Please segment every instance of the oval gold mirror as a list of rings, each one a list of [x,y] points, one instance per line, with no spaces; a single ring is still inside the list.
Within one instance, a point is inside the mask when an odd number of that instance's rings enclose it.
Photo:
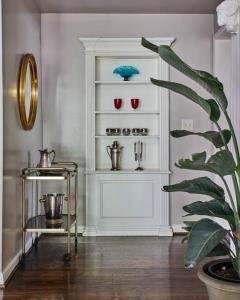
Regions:
[[[19,85],[19,107],[20,117],[22,125],[25,130],[30,130],[33,128],[35,121],[37,112],[38,98],[38,78],[36,61],[34,55],[30,54],[25,54],[22,60],[20,72]]]

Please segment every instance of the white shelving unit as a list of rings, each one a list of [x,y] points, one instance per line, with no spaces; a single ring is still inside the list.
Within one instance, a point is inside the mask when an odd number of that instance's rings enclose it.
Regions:
[[[86,171],[87,183],[86,212],[87,218],[85,235],[172,235],[169,225],[169,204],[168,194],[161,192],[161,186],[169,183],[169,95],[167,90],[156,87],[150,81],[151,77],[167,80],[169,75],[169,69],[166,63],[160,59],[158,55],[142,47],[139,39],[102,39],[82,38],[80,40],[85,49],[86,85],[86,114],[87,118],[86,127]],[[110,171],[111,162],[106,150],[107,145],[111,145],[116,139],[124,148],[122,154],[122,171]],[[106,128],[149,128],[149,136],[106,136]],[[113,74],[113,70],[120,65],[131,65],[138,68],[140,73],[132,77],[130,81],[124,81],[118,74]],[[144,171],[135,171],[137,164],[134,160],[134,142],[143,141],[143,163]],[[158,38],[150,40],[157,44],[171,45],[173,38]],[[123,105],[118,111],[114,108],[113,98],[123,98]],[[131,106],[131,98],[140,98],[140,107],[133,111]]]

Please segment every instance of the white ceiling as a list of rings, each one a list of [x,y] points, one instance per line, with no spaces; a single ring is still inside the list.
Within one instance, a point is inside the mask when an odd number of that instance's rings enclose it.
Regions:
[[[147,13],[170,14],[205,14],[214,13],[217,5],[224,0],[36,0],[40,8],[43,13]]]

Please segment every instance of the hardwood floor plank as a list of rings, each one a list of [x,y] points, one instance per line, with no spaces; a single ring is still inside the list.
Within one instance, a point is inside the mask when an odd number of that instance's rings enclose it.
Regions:
[[[166,237],[103,237],[79,238],[78,253],[70,263],[62,263],[62,256],[66,251],[65,239],[61,237],[44,237],[39,243],[38,249],[33,249],[26,259],[25,270],[19,268],[3,292],[3,299],[52,299],[108,300],[208,300],[205,288],[197,278],[196,271],[183,269],[183,254],[184,248],[179,237],[170,238]]]

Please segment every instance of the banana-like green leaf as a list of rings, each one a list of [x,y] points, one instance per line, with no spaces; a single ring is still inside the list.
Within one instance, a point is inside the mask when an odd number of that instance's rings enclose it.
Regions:
[[[144,38],[143,37],[141,41],[142,47],[143,45],[146,49],[147,48],[152,51],[158,54],[159,48],[160,47],[150,42]]]
[[[206,256],[210,257],[225,256],[229,255],[230,254],[230,250],[224,243],[220,243]]]
[[[163,88],[166,88],[172,91],[182,95],[189,99],[200,106],[205,110],[209,116],[209,117],[212,121],[216,122],[219,120],[220,116],[220,112],[219,108],[217,104],[214,100],[210,99],[205,99],[198,95],[195,91],[188,87],[182,84],[168,81],[158,80],[151,78],[151,82],[154,84]]]
[[[232,260],[233,262],[233,266],[235,270],[240,270],[240,261],[238,256],[236,257]]]
[[[159,53],[160,57],[170,65],[199,84],[211,94],[223,110],[224,111],[225,111],[228,105],[227,99],[223,90],[222,85],[221,85],[215,80],[211,79],[207,76],[199,75],[199,71],[197,71],[192,68],[183,61],[175,53],[170,47],[165,45],[161,45],[160,47],[159,45]]]
[[[211,94],[218,103],[223,110],[225,111],[228,105],[227,99],[224,92],[222,83],[220,82],[214,77],[210,74],[204,71],[195,70],[188,65],[178,56],[176,54],[169,46],[163,45],[159,46],[155,45],[144,38],[142,38],[142,45],[147,48],[157,53],[157,50],[161,58],[165,61],[170,65],[199,84]]]
[[[189,232],[191,231],[193,226],[194,226],[194,223],[195,225],[197,221],[184,221],[183,224],[184,222],[184,227],[181,228]]]
[[[177,184],[165,186],[163,188],[164,191],[169,192],[185,192],[195,194],[200,194],[207,195],[211,197],[220,201],[224,202],[225,197],[224,196],[224,190],[219,186],[213,182],[210,178],[206,177],[200,177],[190,180],[185,180]]]
[[[187,233],[185,237],[183,238],[181,242],[183,243],[188,240],[189,234],[192,229],[192,228],[197,221],[184,221],[183,224],[184,222],[184,226],[181,228],[187,231]]]
[[[215,77],[211,74],[205,71],[197,70],[195,68],[195,70],[198,74],[199,75],[203,78],[204,78],[215,81],[218,85],[220,89],[224,90],[224,88],[223,84],[219,81],[217,77]]]
[[[194,135],[200,136],[204,138],[213,143],[216,148],[219,148],[224,146],[224,144],[220,133],[216,131],[199,132],[193,132],[185,130],[175,130],[170,132],[171,136],[175,138],[179,138],[187,136]],[[221,132],[225,140],[226,144],[228,144],[231,138],[231,134],[230,130],[225,129],[221,131]]]
[[[185,266],[189,268],[193,268],[217,246],[223,239],[227,235],[228,231],[226,230],[217,223],[212,220],[208,219],[202,219],[195,224],[192,229],[189,236],[188,241],[187,248],[185,254]]]
[[[211,113],[212,111],[211,118],[210,116],[211,121],[216,122],[216,119],[217,121],[220,117],[221,113],[219,107],[219,106],[215,100],[213,99],[208,99],[205,101],[207,101],[211,108]]]
[[[222,150],[216,153],[217,154],[212,155],[206,163],[205,162],[204,157],[206,160],[206,152],[200,153],[199,153],[192,155],[192,160],[188,159],[180,159],[178,163],[176,166],[182,169],[187,169],[205,171],[214,173],[222,177],[224,176],[233,174],[235,172],[236,166],[234,159],[231,152],[227,150]],[[201,157],[201,160],[198,158]]]
[[[240,165],[238,164],[236,168],[236,171],[239,177],[240,177]]]
[[[189,214],[187,215],[202,215],[216,217],[224,219],[228,221],[231,227],[231,228],[235,230],[235,223],[233,211],[227,202],[222,203],[217,200],[213,199],[213,200],[203,202],[199,201],[183,206],[183,210]]]

